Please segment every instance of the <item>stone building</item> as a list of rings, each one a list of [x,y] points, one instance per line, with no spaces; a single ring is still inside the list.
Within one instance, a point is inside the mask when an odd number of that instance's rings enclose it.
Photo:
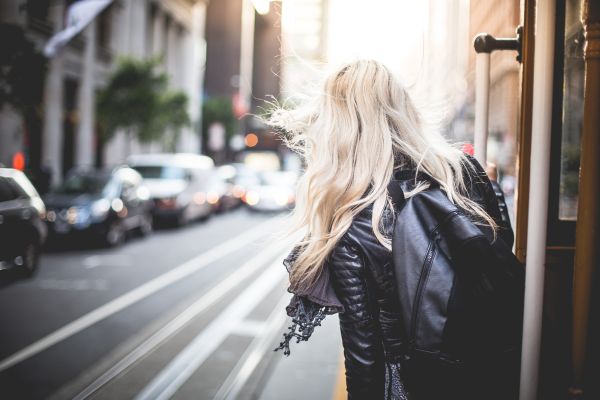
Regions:
[[[188,111],[193,124],[180,132],[176,146],[177,151],[200,152],[199,128],[206,42],[204,38],[206,6],[205,0],[116,0],[55,56],[49,60],[45,84],[43,105],[39,123],[39,132],[24,132],[18,114],[6,107],[0,115],[0,162],[8,165],[13,154],[21,150],[27,154],[29,167],[50,169],[53,184],[58,183],[66,171],[74,166],[101,164],[111,165],[123,162],[130,152],[149,151],[161,151],[161,143],[142,145],[120,132],[101,149],[98,145],[95,112],[95,94],[105,83],[119,57],[143,58],[160,56],[162,69],[168,74],[171,87],[185,92],[189,98]],[[41,49],[52,34],[62,29],[67,2],[63,0],[8,0],[3,2],[0,12],[2,22],[16,24],[22,27],[30,39]]]
[[[258,142],[250,150],[277,150],[278,146],[269,130],[257,119],[251,116],[262,113],[266,101],[272,96],[276,98],[280,95],[281,55],[281,22],[282,2],[265,0],[214,0],[209,2],[206,15],[207,58],[205,80],[205,100],[218,99],[230,101],[236,121],[228,130],[207,128],[203,135],[205,148],[217,163],[241,157],[246,149],[244,145],[244,136],[250,132],[258,136]],[[227,106],[224,101],[220,106]],[[209,117],[208,122],[213,122]]]

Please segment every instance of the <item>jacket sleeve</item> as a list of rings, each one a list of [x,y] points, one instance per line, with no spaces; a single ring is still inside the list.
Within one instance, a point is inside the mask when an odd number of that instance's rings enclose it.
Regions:
[[[384,358],[380,331],[377,317],[378,311],[377,300],[372,296],[374,292],[369,290],[368,279],[365,264],[359,251],[343,239],[331,253],[329,266],[334,288],[344,308],[344,312],[339,315],[342,340],[344,351],[348,397],[352,400],[363,399],[375,399],[384,397]]]

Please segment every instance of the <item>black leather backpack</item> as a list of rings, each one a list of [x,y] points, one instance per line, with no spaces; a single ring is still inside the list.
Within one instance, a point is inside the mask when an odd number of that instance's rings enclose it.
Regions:
[[[393,263],[407,345],[402,368],[408,384],[436,394],[433,398],[448,390],[444,399],[453,391],[462,391],[465,384],[471,388],[471,397],[466,394],[463,398],[509,398],[500,394],[496,397],[487,394],[482,397],[481,390],[494,391],[490,385],[504,385],[503,393],[514,393],[518,388],[518,382],[523,310],[524,282],[524,268],[509,248],[499,237],[494,240],[491,231],[474,222],[473,218],[448,200],[444,192],[432,181],[428,189],[405,200],[400,181],[392,181],[388,189],[394,203],[396,215],[392,244]]]

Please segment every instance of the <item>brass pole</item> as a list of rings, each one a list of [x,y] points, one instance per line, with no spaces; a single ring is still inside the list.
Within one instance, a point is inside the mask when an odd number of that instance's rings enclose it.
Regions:
[[[585,72],[584,108],[581,148],[581,156],[579,186],[579,195],[576,234],[576,242],[573,283],[573,338],[572,348],[573,354],[574,392],[583,393],[584,386],[586,355],[588,347],[588,335],[590,324],[591,297],[593,289],[600,290],[592,287],[595,273],[600,260],[599,243],[600,236],[598,231],[600,196],[600,157],[598,153],[600,149],[600,115],[599,111],[600,97],[600,0],[584,0],[582,18],[586,43],[584,50]]]
[[[530,158],[531,148],[531,129],[533,70],[535,10],[535,0],[522,0],[521,9],[523,32],[521,78],[519,120],[519,124],[517,144],[517,163],[516,167],[518,187],[515,193],[515,253],[522,262],[525,262],[527,241],[527,222],[528,218]]]

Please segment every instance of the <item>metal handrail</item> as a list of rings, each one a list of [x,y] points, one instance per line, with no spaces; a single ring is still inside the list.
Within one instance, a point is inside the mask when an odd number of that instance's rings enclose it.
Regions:
[[[477,54],[476,61],[476,69],[475,120],[475,129],[474,142],[475,156],[481,165],[485,167],[487,159],[488,119],[489,111],[490,64],[490,54],[494,51],[508,50],[517,51],[517,61],[521,63],[522,36],[523,30],[521,25],[516,30],[517,36],[514,38],[496,38],[489,34],[485,33],[478,34],[474,40],[474,48]]]

